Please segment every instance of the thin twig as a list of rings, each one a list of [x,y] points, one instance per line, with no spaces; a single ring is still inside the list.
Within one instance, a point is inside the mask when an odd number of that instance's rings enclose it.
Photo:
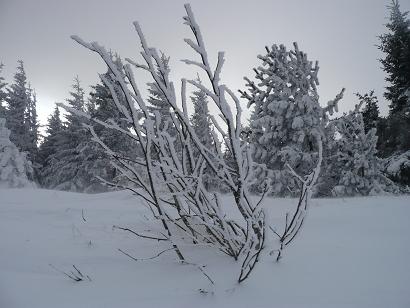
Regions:
[[[147,239],[151,239],[159,241],[166,241],[169,239],[167,238],[162,238],[156,237],[140,234],[128,228],[118,227],[120,226],[113,225],[113,229],[118,229],[130,232],[139,237],[145,238]]]
[[[210,277],[198,264],[192,263],[185,261],[181,261],[182,264],[190,265],[195,267],[199,270],[200,270],[203,275],[214,285],[215,284],[213,280]]]
[[[82,211],[82,218],[84,222],[88,221],[85,219],[84,210],[83,208]]]
[[[125,255],[131,258],[135,261],[145,261],[152,260],[158,257],[164,253],[176,249],[173,247],[161,251],[157,254],[151,257],[145,258],[136,258],[127,253],[120,249],[117,250],[119,251]]]
[[[84,278],[86,278],[90,281],[92,281],[89,275],[84,276],[80,270],[74,265],[72,265],[75,270],[77,273],[70,271],[71,274],[68,273],[61,270],[57,268],[52,264],[49,264],[49,266],[58,272],[65,275],[66,276],[72,280],[76,282],[84,281]]]

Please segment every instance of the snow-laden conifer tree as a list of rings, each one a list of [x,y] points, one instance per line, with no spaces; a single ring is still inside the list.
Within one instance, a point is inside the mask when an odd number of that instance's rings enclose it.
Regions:
[[[23,61],[19,60],[16,74],[14,76],[14,82],[8,90],[7,97],[7,102],[8,106],[6,115],[7,121],[7,127],[11,130],[10,138],[20,151],[28,151],[30,147],[29,136],[29,127],[27,121],[27,109],[30,101],[29,92],[27,86],[27,79],[24,67]]]
[[[32,163],[34,171],[34,179],[37,183],[38,179],[39,181],[38,176],[40,165],[38,154],[39,130],[39,125],[37,113],[37,98],[36,93],[29,85],[27,94],[28,96],[28,102],[26,110],[25,119],[25,124],[28,130],[28,137],[27,139],[28,143],[27,148],[28,158]]]
[[[321,108],[317,91],[318,79],[318,62],[314,65],[307,59],[307,55],[298,49],[296,42],[293,50],[287,50],[285,46],[274,45],[270,48],[266,47],[266,55],[257,57],[262,61],[262,65],[255,69],[256,77],[256,82],[246,78],[248,90],[240,93],[248,100],[248,106],[255,106],[250,119],[250,131],[249,142],[254,146],[253,158],[260,166],[254,187],[257,192],[261,192],[263,188],[262,184],[267,170],[267,177],[271,179],[272,193],[281,196],[298,194],[300,190],[300,181],[292,175],[288,166],[300,174],[307,174],[315,168],[317,160],[317,138],[324,138],[324,129],[327,116],[325,112],[332,112],[342,94],[325,109]]]
[[[192,93],[191,100],[193,104],[194,110],[190,120],[191,124],[201,143],[209,149],[214,150],[216,154],[215,146],[220,146],[215,144],[214,140],[217,140],[213,135],[211,118],[208,107],[208,99],[205,91],[198,89]],[[207,166],[205,168],[202,180],[204,185],[206,189],[211,190],[221,190],[221,184],[216,175],[214,171]],[[194,152],[199,156],[198,150],[194,147]],[[199,79],[198,78],[198,82],[201,83]]]
[[[41,169],[39,173],[39,178],[40,184],[44,187],[52,187],[51,183],[53,179],[53,171],[56,164],[57,164],[56,157],[57,152],[63,147],[62,143],[64,142],[63,133],[64,127],[60,117],[60,112],[57,106],[56,106],[53,113],[49,116],[47,125],[46,134],[40,146],[39,151],[39,161],[41,165]]]
[[[84,160],[84,156],[82,156],[82,152],[86,143],[90,141],[91,137],[88,131],[83,125],[84,121],[77,115],[70,113],[66,115],[66,121],[64,124],[64,128],[59,135],[59,146],[57,152],[51,155],[49,159],[50,164],[47,171],[49,176],[43,180],[46,187],[62,190],[75,191],[83,191],[88,184],[91,176],[81,166]],[[71,97],[66,100],[69,106],[74,109],[83,112],[85,111],[85,104],[84,91],[80,84],[78,77],[76,77],[72,86]]]
[[[75,190],[88,193],[94,193],[107,191],[107,187],[102,184],[98,177],[108,178],[111,170],[110,165],[102,148],[96,143],[92,141],[92,137],[88,130],[86,130],[84,135],[75,149],[75,152],[79,160],[72,163],[75,165],[77,164],[78,171],[73,182],[77,183]],[[96,105],[94,100],[90,100],[85,103],[84,110],[90,114],[96,114]],[[88,122],[83,120],[84,125],[90,124]]]
[[[363,95],[359,94],[361,93],[356,93],[356,95],[361,103],[362,100],[364,105],[362,112],[364,127],[366,133],[373,128],[377,130],[379,119],[379,113],[378,100],[376,96],[375,97],[374,92],[373,90],[368,93],[366,93]]]
[[[408,12],[401,12],[398,0],[392,0],[390,6],[388,6],[390,13],[389,21],[386,25],[389,32],[380,36],[380,43],[379,48],[385,55],[384,59],[380,59],[383,69],[388,75],[386,79],[389,83],[384,94],[387,100],[391,101],[390,110],[390,114],[394,114],[400,112],[407,104],[407,100],[403,95],[410,87],[410,20],[408,16]]]
[[[410,20],[408,16],[408,12],[401,12],[398,0],[393,0],[388,8],[390,12],[389,22],[386,25],[388,32],[380,36],[380,42],[379,49],[385,54],[384,58],[380,59],[383,69],[387,75],[386,79],[388,85],[384,94],[385,98],[390,102],[390,108],[381,142],[383,145],[383,156],[386,157],[393,154],[397,155],[410,150],[410,102],[407,98],[406,94],[410,89]]]
[[[407,146],[402,149],[408,149],[398,151],[394,154],[386,158],[384,162],[384,170],[387,175],[393,180],[399,184],[408,188],[404,188],[405,192],[410,192],[410,147]],[[402,113],[404,118],[410,118],[410,89],[405,92],[405,96],[407,97],[407,106],[404,108]],[[409,130],[409,131],[402,133],[401,139],[405,138],[410,132],[410,127],[406,127],[406,125],[403,125],[402,130]],[[403,140],[402,144],[409,143],[409,140]],[[407,124],[410,124],[410,119]]]
[[[155,114],[158,113],[159,117],[159,121],[155,125],[159,124],[159,129],[163,129],[166,128],[170,136],[174,139],[173,141],[178,155],[181,155],[182,148],[181,141],[177,137],[177,129],[174,122],[171,117],[171,108],[168,103],[166,97],[159,87],[157,83],[151,81],[148,85],[148,90],[149,94],[148,101],[149,104],[148,109],[154,119],[156,117]],[[169,64],[170,58],[161,52],[160,60],[163,67],[165,71],[169,74],[170,72],[170,68]],[[158,65],[156,65],[156,73],[158,78],[163,80],[164,76],[162,75]]]
[[[387,178],[382,173],[382,161],[376,156],[377,152],[376,146],[377,142],[376,129],[372,128],[366,133],[362,114],[360,111],[361,103],[354,110],[331,122],[334,127],[337,137],[334,142],[335,149],[334,154],[331,158],[332,163],[331,168],[337,175],[338,180],[336,185],[331,192],[337,196],[374,195],[389,192],[397,192],[398,188]]]
[[[25,153],[21,153],[18,149],[10,140],[10,130],[6,128],[6,121],[4,118],[0,118],[0,187],[9,187],[13,188],[20,187],[34,187],[33,183],[29,181],[27,175],[31,175],[32,171],[31,163],[26,159]]]
[[[170,107],[165,96],[161,90],[155,82],[148,83],[148,88],[149,96],[148,101],[150,105],[148,110],[152,113],[158,112],[161,118],[162,122],[161,129],[166,122],[171,122]],[[169,73],[170,72],[169,63],[170,58],[163,53],[162,52],[160,59],[161,63],[166,71]],[[157,72],[158,76],[157,77],[162,79],[164,78],[159,71],[157,67]]]
[[[0,64],[0,118],[5,118],[6,114],[6,108],[5,104],[6,102],[6,98],[7,94],[6,93],[5,88],[7,85],[7,83],[5,81],[3,76],[2,75],[2,71],[4,67],[4,66],[1,62]]]
[[[377,155],[380,157],[385,157],[388,152],[390,151],[392,144],[391,145],[392,140],[389,135],[391,132],[391,118],[380,117],[379,114],[378,99],[374,94],[373,90],[363,95],[356,93],[360,104],[364,105],[362,112],[364,127],[366,133],[372,129],[376,129],[377,141]]]
[[[72,85],[72,91],[70,91],[71,98],[66,99],[69,106],[74,109],[81,111],[85,111],[86,106],[84,89],[82,87],[78,76],[76,76]],[[85,130],[83,126],[83,120],[76,114],[69,113],[64,117],[66,117],[66,121],[68,129],[71,133],[71,140],[77,144],[78,144],[82,137],[81,135]]]
[[[111,158],[100,144],[85,137],[81,154],[84,158],[81,168],[91,177],[88,186],[83,188],[85,192],[97,192],[107,190],[107,185],[111,187],[122,187],[122,178],[121,174],[111,163]],[[119,84],[112,79],[112,73],[109,69],[106,73],[100,76],[102,82],[93,87],[87,107],[87,113],[91,115],[94,119],[104,122],[108,122],[117,123],[123,131],[129,131],[130,125],[122,116],[118,109],[111,93],[110,86],[115,93],[119,104],[126,108],[125,99],[121,92]],[[131,163],[139,154],[135,142],[122,133],[105,127],[99,123],[94,126],[94,131],[109,148],[125,159],[128,159]],[[112,56],[113,64],[114,62],[120,71],[123,65],[119,56]]]

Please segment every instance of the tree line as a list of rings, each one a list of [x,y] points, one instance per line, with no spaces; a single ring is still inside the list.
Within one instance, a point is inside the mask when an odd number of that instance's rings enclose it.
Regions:
[[[254,193],[263,193],[266,185],[270,185],[270,194],[277,196],[296,196],[300,190],[300,181],[292,175],[292,171],[305,175],[314,167],[317,160],[317,144],[314,136],[320,135],[324,143],[322,170],[314,193],[318,196],[329,196],[364,195],[404,191],[410,182],[410,22],[406,13],[401,12],[398,1],[393,1],[389,8],[390,16],[387,26],[388,32],[380,36],[379,48],[385,55],[380,61],[388,83],[384,96],[390,103],[388,116],[380,117],[378,106],[378,100],[373,91],[363,94],[357,93],[357,104],[355,109],[343,115],[337,115],[338,104],[343,95],[343,89],[325,108],[320,105],[317,91],[318,69],[296,45],[289,50],[283,45],[267,47],[264,55],[259,56],[262,65],[254,69],[254,78],[246,78],[246,87],[239,92],[253,110],[248,124],[241,128],[241,142],[252,145],[252,157],[256,164],[255,179],[251,189]],[[63,118],[57,105],[48,119],[45,137],[40,136],[36,107],[37,101],[35,92],[27,82],[23,61],[19,61],[13,83],[9,87],[0,73],[0,118],[5,118],[11,141],[25,156],[31,167],[27,169],[27,179],[44,188],[86,192],[103,192],[111,187],[122,188],[129,179],[124,171],[125,166],[113,163],[111,157],[115,153],[132,162],[137,162],[142,152],[131,139],[102,125],[93,125],[93,133],[88,129],[91,124],[87,118],[69,112]],[[77,76],[74,80],[66,105],[102,122],[110,121],[132,136],[131,125],[121,114],[121,108],[126,108],[125,97],[118,82],[112,82],[112,70],[108,70],[87,97]],[[211,127],[217,120],[210,115],[208,108],[209,94],[203,90],[196,90],[189,99],[194,108],[190,123],[204,145],[216,153],[221,150],[216,131]],[[157,127],[161,130],[166,128],[175,145],[175,155],[182,156],[183,140],[179,137],[172,113],[162,90],[155,82],[147,85],[149,92],[149,111],[153,119],[157,113],[161,120]],[[210,190],[225,190],[224,185],[219,182],[217,174],[209,166],[204,168],[204,186]],[[234,154],[226,147],[222,154],[228,165]],[[123,64],[119,56],[109,54],[115,64],[122,71]],[[169,71],[169,58],[162,53],[161,62],[165,69]],[[108,148],[96,141],[93,134],[98,135]],[[163,77],[158,69],[158,79]]]

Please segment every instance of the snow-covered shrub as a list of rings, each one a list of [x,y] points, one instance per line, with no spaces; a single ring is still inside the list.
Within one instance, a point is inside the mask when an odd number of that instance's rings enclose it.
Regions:
[[[20,153],[16,146],[10,141],[10,131],[5,127],[6,121],[4,118],[0,118],[0,187],[9,187],[13,188],[20,187],[34,187],[33,183],[28,180],[28,175],[32,174],[33,170],[30,162],[26,158],[26,153]]]
[[[98,54],[109,67],[110,75],[101,77],[105,85],[109,88],[122,120],[127,122],[131,129],[126,131],[114,120],[102,120],[68,106],[61,105],[72,113],[85,117],[87,122],[105,127],[121,133],[138,145],[141,156],[131,160],[114,150],[99,136],[94,127],[88,126],[95,140],[111,158],[111,162],[128,180],[128,185],[123,185],[145,201],[151,210],[154,218],[160,222],[164,230],[158,234],[143,234],[133,231],[135,235],[156,240],[168,241],[182,263],[186,262],[183,249],[184,245],[200,244],[212,247],[240,261],[241,265],[238,281],[241,282],[247,278],[257,263],[266,244],[267,230],[262,202],[270,186],[266,184],[262,197],[256,200],[250,196],[249,187],[253,178],[254,164],[249,143],[242,142],[241,134],[242,130],[241,119],[242,111],[239,99],[221,80],[221,71],[224,61],[224,53],[219,51],[215,70],[211,68],[201,32],[189,5],[185,5],[187,15],[184,20],[194,34],[194,40],[184,39],[199,57],[199,60],[183,60],[186,64],[198,67],[205,76],[208,86],[196,80],[181,79],[181,89],[178,95],[173,82],[169,80],[169,69],[156,49],[149,46],[138,23],[134,22],[142,47],[141,55],[146,63],[140,64],[128,59],[126,64],[119,68],[105,48],[94,42],[89,44],[76,36],[72,36],[78,43]],[[280,251],[294,239],[304,220],[312,188],[319,173],[321,161],[322,137],[317,133],[314,140],[318,150],[316,165],[306,177],[301,177],[291,170],[303,185],[297,209],[290,220],[286,222],[285,230],[279,234]],[[187,108],[187,86],[193,87],[205,94],[216,107],[219,113],[220,122],[211,116],[211,126],[212,148],[200,138],[191,123]],[[146,100],[141,94],[133,73],[132,66],[147,72],[152,78],[152,83],[162,101],[168,104],[169,118],[164,121],[159,111],[152,110]],[[213,172],[233,198],[239,217],[234,219],[227,214],[219,194],[208,191],[204,183],[204,174],[207,169]],[[222,148],[226,149],[230,156],[228,165]],[[125,99],[125,105],[120,103],[118,90]]]
[[[389,192],[397,192],[398,188],[387,178],[382,174],[382,160],[376,156],[377,151],[376,147],[377,143],[376,129],[372,128],[366,134],[362,114],[360,111],[361,103],[354,110],[331,122],[334,127],[337,136],[334,142],[334,155],[331,156],[331,168],[336,175],[337,181],[335,186],[332,190],[332,194],[336,196],[375,195]]]
[[[394,181],[401,184],[405,185],[410,183],[410,150],[400,154],[395,154],[389,157],[384,160],[384,171],[387,176]]]

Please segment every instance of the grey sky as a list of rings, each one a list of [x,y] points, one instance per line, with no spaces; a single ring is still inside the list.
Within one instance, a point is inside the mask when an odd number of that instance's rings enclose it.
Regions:
[[[343,86],[347,88],[347,93],[341,105],[341,110],[346,111],[357,103],[353,93],[374,89],[379,98],[382,114],[387,112],[387,103],[382,97],[385,76],[377,59],[382,56],[375,46],[378,42],[377,36],[385,31],[388,0],[295,0],[291,1],[269,0],[252,1],[192,0],[191,5],[202,30],[209,54],[213,60],[218,50],[226,51],[226,62],[222,77],[226,83],[236,90],[244,85],[243,76],[253,77],[252,68],[258,64],[256,56],[264,51],[264,46],[283,43],[290,48],[293,41],[297,41],[301,50],[307,52],[310,60],[319,60],[320,69],[319,73],[321,105],[333,98]],[[4,72],[7,81],[11,83],[18,58],[24,60],[28,79],[37,92],[39,115],[43,125],[55,101],[63,101],[68,95],[74,76],[78,74],[88,94],[90,85],[98,81],[97,73],[105,72],[105,68],[99,58],[70,39],[70,34],[77,34],[87,41],[96,41],[126,57],[141,61],[139,44],[131,21],[139,21],[151,46],[158,47],[171,57],[171,68],[176,81],[182,76],[195,77],[197,73],[178,60],[185,58],[192,58],[193,54],[182,39],[191,35],[181,21],[184,14],[183,3],[188,1],[129,0],[119,1],[93,0],[73,0],[67,1],[45,0],[0,0],[0,61],[6,65]],[[401,10],[410,10],[410,1],[401,0]]]

